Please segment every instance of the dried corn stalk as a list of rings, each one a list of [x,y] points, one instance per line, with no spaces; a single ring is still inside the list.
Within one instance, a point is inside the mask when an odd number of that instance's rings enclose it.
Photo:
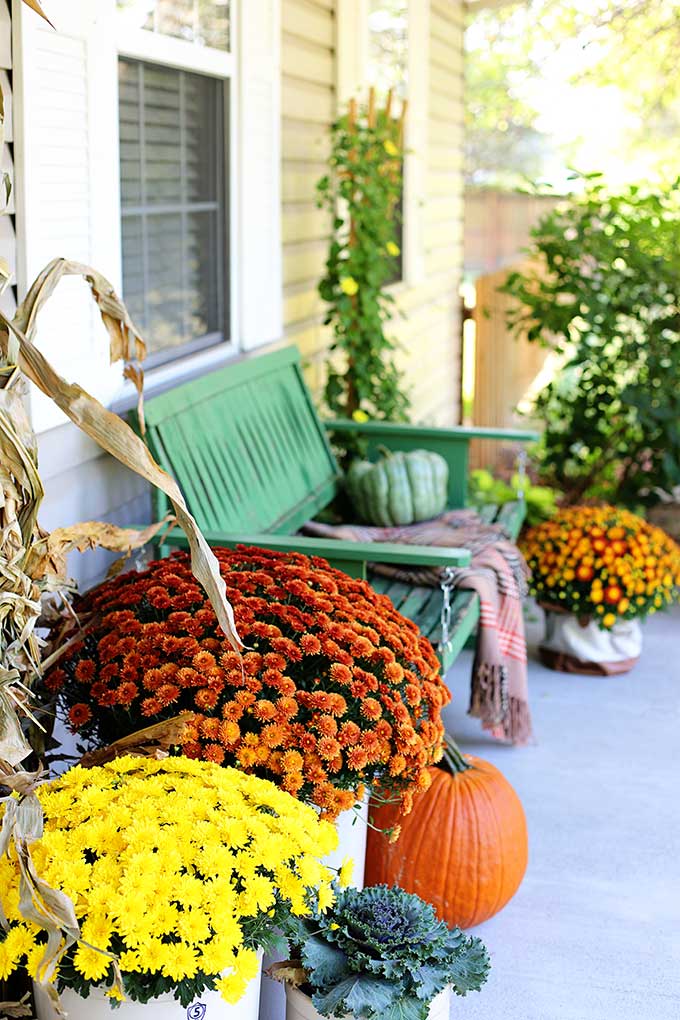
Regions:
[[[23,0],[24,3],[38,14],[52,27],[54,27],[51,22],[47,17],[40,4],[37,0]]]
[[[29,702],[31,680],[41,671],[41,645],[35,630],[40,616],[42,594],[67,588],[66,557],[69,550],[102,547],[127,552],[147,542],[165,522],[139,532],[91,522],[45,534],[36,522],[44,490],[38,473],[36,442],[24,408],[24,377],[35,383],[79,427],[101,447],[168,495],[190,543],[193,571],[206,590],[222,628],[235,649],[241,647],[217,562],[187,508],[177,484],[155,462],[143,442],[119,419],[78,386],[62,379],[33,344],[38,313],[63,277],[76,274],[87,280],[110,338],[110,361],[124,360],[124,375],[137,387],[139,420],[144,431],[142,392],[145,343],[109,282],[96,269],[57,258],[40,274],[11,322],[0,312],[0,406],[0,785],[16,793],[8,798],[0,834],[0,853],[13,848],[21,867],[21,908],[23,915],[46,929],[48,938],[40,971],[57,1016],[63,1016],[56,990],[49,980],[65,951],[81,937],[73,907],[68,898],[50,888],[35,874],[29,846],[42,832],[42,815],[35,791],[43,776],[19,768],[30,751],[19,720],[21,713],[32,718]],[[144,731],[140,736],[139,753],[162,754],[184,721],[178,720],[161,732]],[[10,282],[9,269],[0,259],[0,293]],[[7,1015],[23,1015],[23,1003],[2,1003]],[[38,0],[24,0],[38,14],[49,22]],[[2,95],[0,91],[0,145],[2,141]],[[120,980],[116,961],[112,959],[116,983]]]

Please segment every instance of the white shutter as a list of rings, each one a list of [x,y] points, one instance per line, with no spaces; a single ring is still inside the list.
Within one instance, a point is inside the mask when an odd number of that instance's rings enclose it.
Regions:
[[[239,306],[238,318],[240,345],[247,350],[279,338],[282,331],[281,149],[281,0],[245,0],[239,7],[240,128],[238,141],[239,187],[239,258],[233,259],[238,281]]]
[[[0,0],[0,88],[3,97],[4,117],[0,155],[0,170],[7,173],[12,189],[8,202],[5,201],[4,181],[0,173],[0,187],[2,191],[0,198],[0,257],[9,269],[14,279],[16,271],[16,239],[12,214],[14,210],[14,171],[11,150],[13,139],[13,96],[9,72],[12,67],[11,39],[12,35],[9,10],[4,0]],[[13,286],[8,286],[0,296],[0,307],[6,315],[12,316],[16,308]]]
[[[15,102],[14,117],[18,251],[17,285],[21,299],[32,281],[50,260],[59,256],[91,264],[121,287],[117,85],[117,59],[114,24],[115,0],[71,0],[67,3],[45,2],[45,10],[56,26],[56,32],[25,5],[15,0],[13,11],[15,63]],[[36,343],[65,378],[76,380],[101,400],[109,403],[121,386],[120,368],[108,365],[108,341],[85,283],[67,278],[39,316]],[[40,392],[31,392],[31,408],[34,427],[40,432],[66,420]]]

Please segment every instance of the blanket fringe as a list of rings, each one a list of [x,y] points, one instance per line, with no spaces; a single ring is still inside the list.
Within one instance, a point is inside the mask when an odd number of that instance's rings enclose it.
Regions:
[[[490,731],[495,738],[507,740],[514,744],[527,744],[532,736],[532,728],[530,711],[527,703],[508,694],[508,683],[507,670],[504,665],[475,662],[472,679],[470,703],[468,713],[472,716],[480,719],[484,728]]]

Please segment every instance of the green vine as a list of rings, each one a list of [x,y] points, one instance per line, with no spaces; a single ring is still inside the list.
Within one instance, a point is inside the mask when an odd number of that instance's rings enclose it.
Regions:
[[[403,150],[403,118],[395,119],[391,112],[391,96],[384,109],[377,110],[372,91],[367,106],[359,108],[354,100],[350,102],[349,111],[332,126],[330,170],[317,184],[319,206],[327,208],[333,217],[333,231],[325,273],[318,290],[328,307],[325,323],[333,328],[332,356],[325,391],[327,409],[337,416],[407,421],[410,402],[394,359],[395,341],[386,334],[386,327],[394,315],[394,300],[385,287],[392,281],[400,250],[395,238],[402,184]]]

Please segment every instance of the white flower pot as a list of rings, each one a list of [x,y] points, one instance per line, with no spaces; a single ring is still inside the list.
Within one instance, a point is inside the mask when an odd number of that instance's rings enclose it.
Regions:
[[[86,1000],[68,988],[61,995],[61,1004],[69,1020],[257,1020],[260,1000],[261,972],[250,982],[243,997],[236,1005],[229,1005],[217,991],[205,991],[188,1007],[183,1007],[171,993],[154,999],[146,1004],[127,1000],[114,1009],[104,990],[93,989]],[[37,1020],[56,1020],[57,1016],[48,997],[38,984],[34,984],[34,992]]]
[[[352,858],[354,862],[352,885],[358,889],[363,889],[364,884],[365,862],[368,824],[369,798],[367,794],[364,799],[357,808],[342,812],[337,819],[336,826],[339,841],[337,849],[323,858],[323,863],[332,868],[339,869],[346,857]]]
[[[286,1020],[324,1020],[315,1008],[310,997],[292,986],[286,985]],[[451,987],[447,987],[435,997],[430,1006],[428,1014],[428,1020],[450,1020]],[[345,1014],[336,1020],[353,1020]]]
[[[543,663],[553,669],[570,673],[581,673],[589,675],[612,675],[628,672],[638,660],[642,647],[642,632],[639,620],[621,620],[610,629],[604,630],[593,620],[583,621],[571,613],[558,612],[545,608],[545,637],[538,649]]]
[[[357,809],[353,809],[340,813],[336,823],[339,840],[337,849],[323,858],[323,863],[332,868],[339,869],[345,857],[351,857],[354,862],[352,885],[359,889],[363,888],[364,880],[369,798],[368,793]],[[282,1020],[285,1009],[285,995],[283,985],[265,975],[263,978],[259,1020]],[[283,957],[278,955],[265,957],[264,970]]]

